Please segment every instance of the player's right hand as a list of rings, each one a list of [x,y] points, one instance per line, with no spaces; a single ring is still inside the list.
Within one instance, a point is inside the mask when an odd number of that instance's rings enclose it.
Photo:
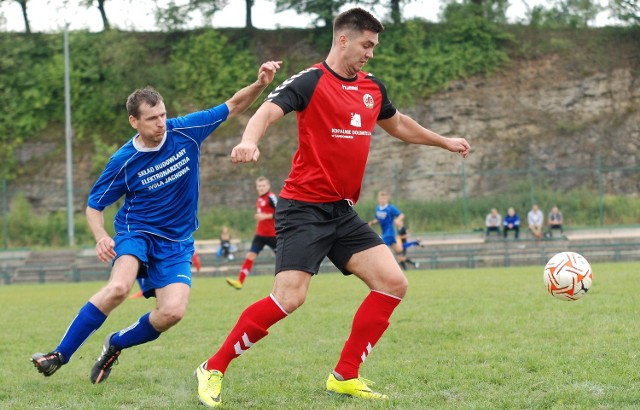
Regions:
[[[231,153],[231,161],[234,163],[238,163],[257,162],[260,152],[256,144],[248,142],[242,142],[234,147]]]
[[[110,261],[115,258],[116,254],[114,249],[115,243],[111,237],[106,236],[98,240],[96,246],[96,254],[99,260],[106,262]]]

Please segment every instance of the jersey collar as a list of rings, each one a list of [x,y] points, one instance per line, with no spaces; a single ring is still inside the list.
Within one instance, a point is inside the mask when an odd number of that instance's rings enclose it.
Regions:
[[[162,147],[166,141],[167,137],[167,135],[166,130],[164,136],[159,146],[153,147],[154,148],[143,147],[138,143],[137,139],[139,135],[140,134],[137,134],[133,137],[132,142],[134,147],[137,151],[144,152],[150,152],[159,151]]]
[[[354,76],[350,78],[346,78],[341,76],[331,69],[326,62],[327,61],[323,61],[322,63],[325,68],[334,76],[342,81],[347,82],[352,82],[356,81],[358,77],[357,74]]]

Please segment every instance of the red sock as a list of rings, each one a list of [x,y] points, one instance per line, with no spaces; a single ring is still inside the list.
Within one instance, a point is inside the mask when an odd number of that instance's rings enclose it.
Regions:
[[[224,373],[232,360],[238,357],[254,344],[267,335],[268,333],[267,329],[280,320],[286,317],[287,313],[278,305],[274,298],[271,295],[254,303],[246,308],[240,316],[236,324],[221,347],[207,362],[206,369],[210,370],[214,369]]]
[[[201,261],[199,256],[195,251],[194,254],[192,256],[192,265],[195,267],[197,272],[199,272],[201,268]]]
[[[254,261],[249,259],[245,259],[238,276],[238,279],[240,283],[244,283],[244,282],[246,278],[249,274],[252,268],[253,264]]]
[[[354,316],[351,333],[344,346],[338,363],[335,368],[335,372],[342,376],[345,380],[359,377],[359,366],[364,362],[371,351],[389,325],[388,319],[402,299],[375,291],[371,291],[362,303]]]

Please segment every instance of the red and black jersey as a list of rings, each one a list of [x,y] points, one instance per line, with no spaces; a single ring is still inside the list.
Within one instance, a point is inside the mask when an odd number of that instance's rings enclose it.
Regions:
[[[274,224],[275,210],[277,203],[277,196],[273,192],[269,192],[258,197],[256,205],[257,213],[265,213],[274,215],[272,219],[267,219],[257,222],[256,231],[256,235],[263,236],[276,236],[276,233]]]
[[[283,186],[280,197],[307,202],[332,202],[347,199],[356,202],[359,197],[373,130],[378,120],[388,119],[396,113],[396,109],[388,98],[383,84],[371,74],[360,71],[354,78],[343,78],[333,72],[323,61],[291,77],[269,94],[266,100],[277,104],[286,113],[296,110],[298,122],[298,148],[293,158],[291,171]]]

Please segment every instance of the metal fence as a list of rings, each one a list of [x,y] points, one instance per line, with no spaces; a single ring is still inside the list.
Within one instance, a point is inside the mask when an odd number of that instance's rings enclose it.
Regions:
[[[617,197],[637,198],[640,191],[640,166],[605,165],[597,155],[591,159],[584,161],[585,167],[564,167],[561,161],[556,160],[551,163],[531,159],[521,168],[506,168],[476,169],[465,161],[453,162],[444,167],[442,172],[417,172],[408,164],[398,161],[388,161],[383,165],[368,168],[363,183],[361,201],[373,202],[377,191],[381,189],[389,191],[396,203],[402,200],[455,202],[451,211],[457,212],[466,230],[473,228],[472,218],[478,218],[469,204],[484,200],[487,205],[482,212],[488,211],[489,204],[515,204],[521,207],[540,202],[543,210],[562,200],[566,202],[560,208],[586,209],[589,213],[589,219],[594,226],[603,226],[612,221],[619,222],[624,215],[618,215],[621,211],[627,213],[623,224],[640,224],[640,209],[620,209],[615,202]],[[5,248],[8,241],[8,222],[18,195],[22,195],[35,213],[40,215],[56,211],[66,211],[67,188],[61,178],[59,181],[32,181],[18,188],[5,180],[1,181],[0,200],[3,244]],[[252,209],[255,201],[255,178],[201,181],[200,211],[206,211],[218,205],[232,206],[238,209]],[[76,182],[73,188],[73,205],[76,213],[83,212],[92,182]],[[279,192],[286,175],[270,176],[273,192]],[[528,209],[520,209],[521,215]]]

